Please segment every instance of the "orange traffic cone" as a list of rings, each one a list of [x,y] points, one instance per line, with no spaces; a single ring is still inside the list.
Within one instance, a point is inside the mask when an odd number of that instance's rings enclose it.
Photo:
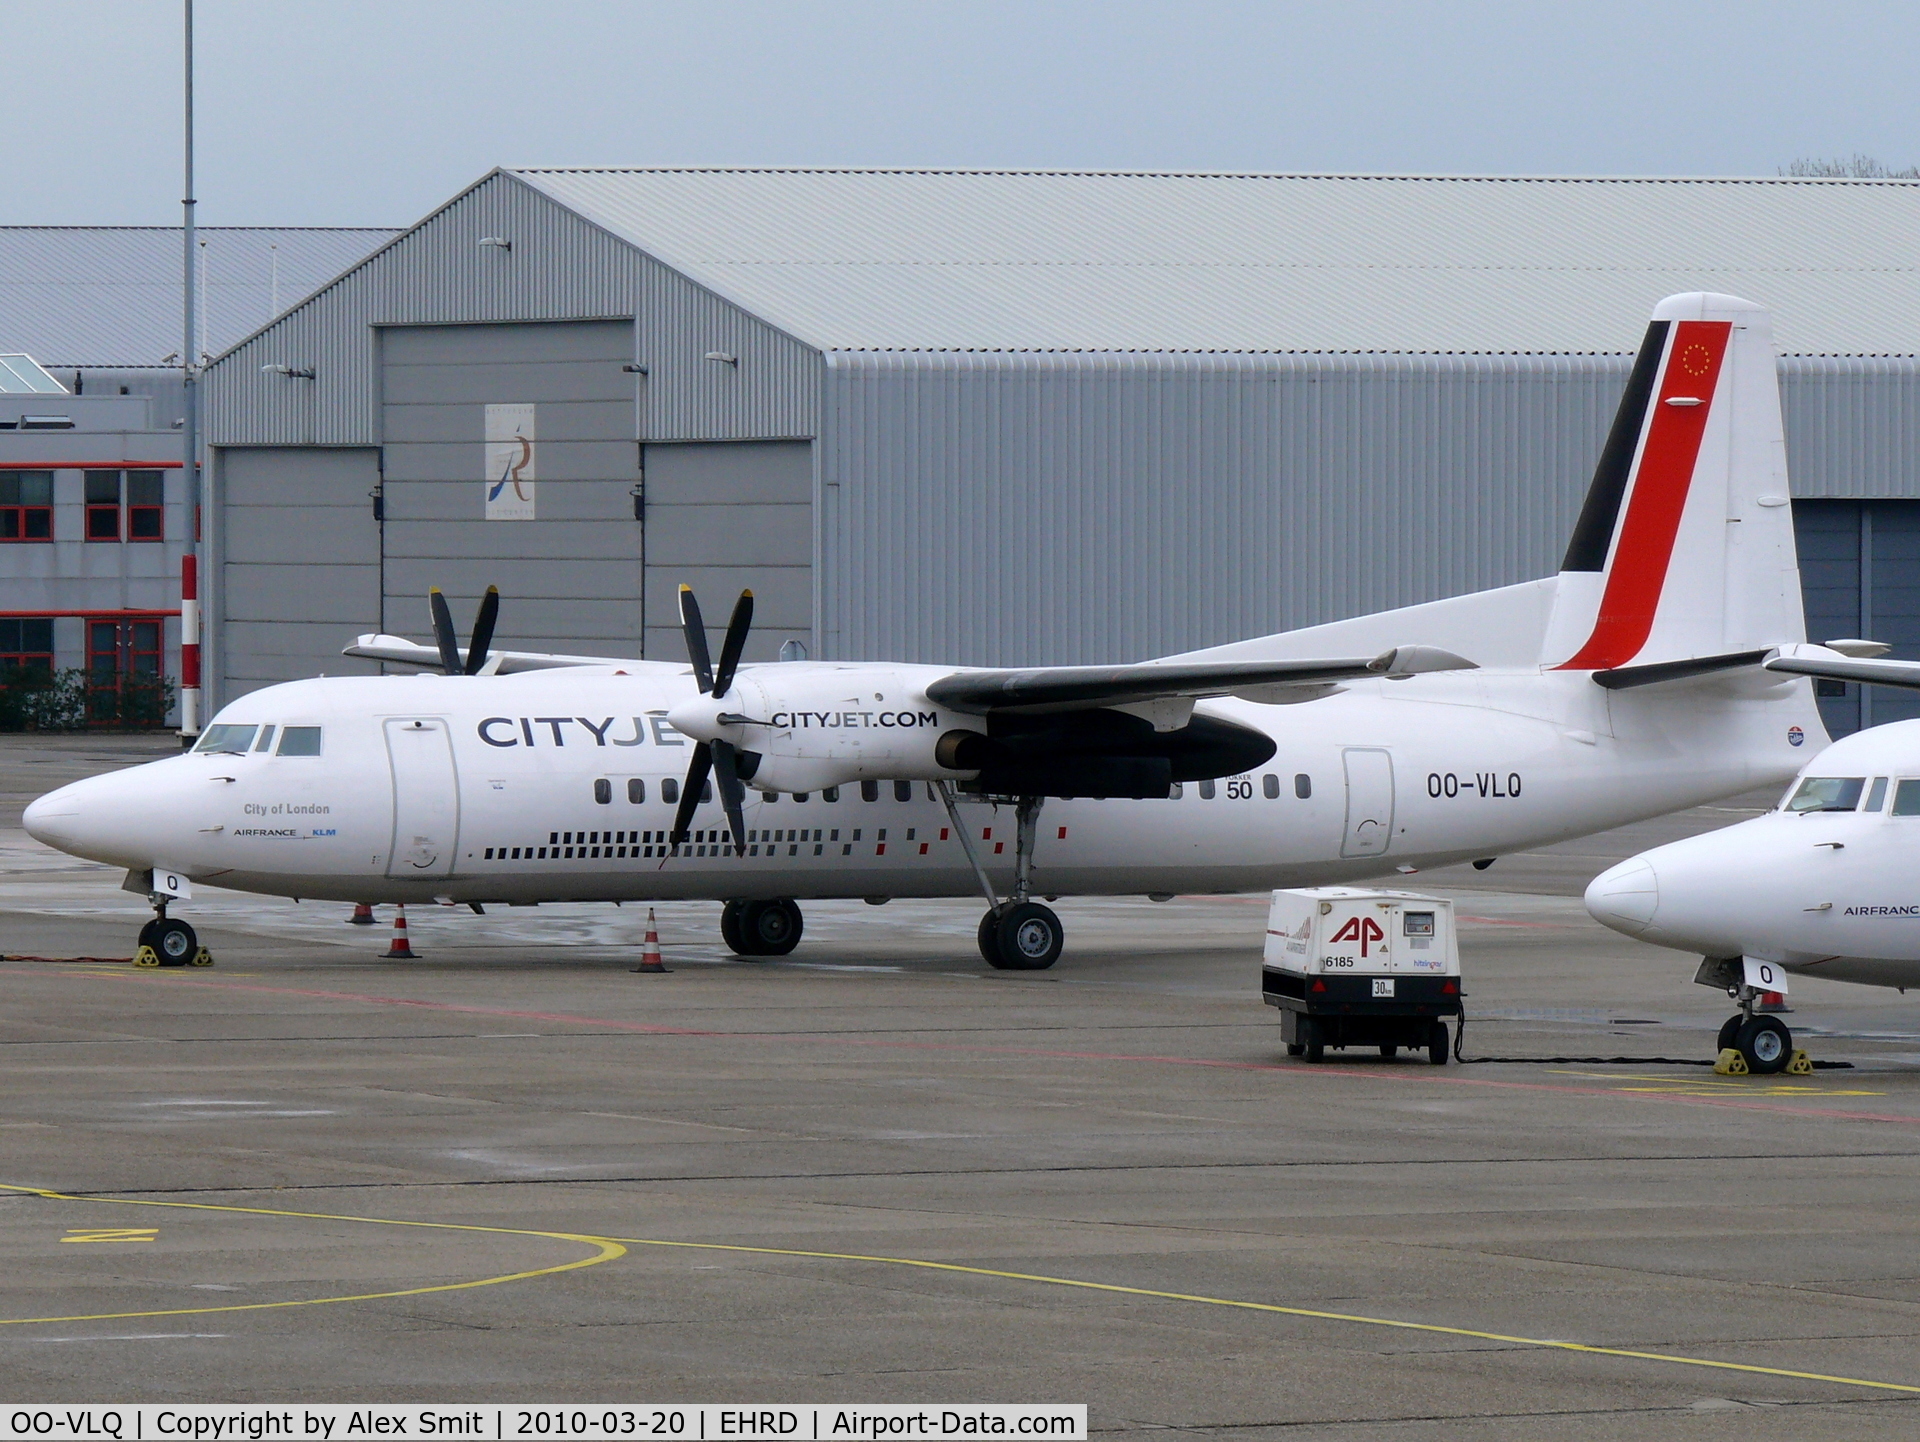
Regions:
[[[668,974],[671,969],[665,967],[659,944],[654,910],[650,907],[644,941],[641,965],[633,970],[637,974]]]
[[[352,914],[348,920],[348,924],[364,926],[374,925],[376,921],[371,904],[360,903],[355,905]]]
[[[404,904],[396,904],[395,909],[392,940],[389,950],[382,954],[382,959],[418,959],[410,946]]]

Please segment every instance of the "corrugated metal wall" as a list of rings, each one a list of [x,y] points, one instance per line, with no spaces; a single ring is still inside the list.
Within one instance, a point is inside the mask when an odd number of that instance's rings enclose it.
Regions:
[[[822,459],[822,631],[826,655],[993,664],[1073,664],[1138,659],[1520,581],[1556,568],[1624,382],[1627,356],[1150,356],[837,353],[829,357]],[[1912,361],[1791,359],[1781,366],[1789,450],[1796,495],[1920,496],[1920,378]]]
[[[370,258],[367,262],[222,357],[206,374],[209,445],[378,445],[375,328],[388,325],[637,318],[636,359],[650,368],[635,424],[638,439],[709,440],[811,436],[818,402],[818,354],[709,293],[509,176],[496,172]],[[311,380],[261,373],[271,363],[315,372]],[[714,350],[734,355],[737,366],[703,359]],[[505,238],[512,249],[478,244],[485,237]]]

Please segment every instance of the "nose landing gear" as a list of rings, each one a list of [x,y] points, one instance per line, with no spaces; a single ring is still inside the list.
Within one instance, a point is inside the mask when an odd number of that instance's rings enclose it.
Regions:
[[[184,921],[166,916],[166,902],[162,900],[155,903],[156,916],[141,928],[133,963],[136,967],[209,966],[214,962],[207,949],[200,945],[194,929]]]
[[[995,969],[1039,970],[1051,967],[1061,954],[1065,935],[1058,916],[1047,906],[1031,901],[1031,877],[1038,817],[1045,798],[1025,795],[1016,799],[1016,874],[1012,897],[1001,901],[977,855],[966,825],[961,821],[950,783],[936,782],[954,828],[990,907],[978,927],[977,940],[983,958]]]
[[[723,907],[721,926],[723,938],[730,950],[740,956],[782,956],[792,953],[801,938],[804,924],[801,909],[790,898],[767,901],[729,901]]]

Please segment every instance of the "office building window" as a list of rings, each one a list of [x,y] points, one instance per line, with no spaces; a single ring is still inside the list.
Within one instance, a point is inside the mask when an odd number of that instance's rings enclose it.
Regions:
[[[54,666],[52,620],[48,618],[0,618],[0,681],[23,670],[38,669],[50,672]]]
[[[0,541],[50,541],[52,537],[52,471],[15,471],[0,474]]]
[[[85,536],[88,541],[118,541],[121,536],[121,473],[117,471],[89,471],[84,474]]]

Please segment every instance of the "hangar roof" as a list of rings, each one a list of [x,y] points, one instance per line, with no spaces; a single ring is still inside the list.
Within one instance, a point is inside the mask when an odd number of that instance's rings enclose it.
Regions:
[[[795,337],[824,350],[1631,352],[1657,299],[1696,288],[1731,292],[1772,307],[1784,353],[1857,355],[1920,354],[1920,182],[1888,180],[1437,177],[895,170],[522,168],[508,173]]]
[[[176,363],[182,340],[183,278],[179,227],[90,227],[0,226],[0,351],[25,351],[49,368],[137,368]],[[277,308],[283,310],[330,281],[398,232],[373,228],[200,227],[205,262],[200,296],[204,353],[216,355],[269,320]]]

